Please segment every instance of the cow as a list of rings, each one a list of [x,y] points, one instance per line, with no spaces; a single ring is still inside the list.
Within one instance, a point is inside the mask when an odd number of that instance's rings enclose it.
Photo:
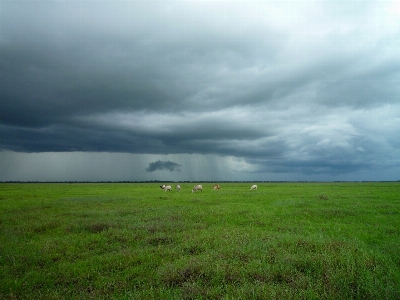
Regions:
[[[257,190],[257,185],[252,185],[250,189],[251,190],[255,190],[253,189]]]
[[[178,190],[179,192],[181,188],[180,185],[176,185],[177,192]]]
[[[171,189],[171,186],[169,186],[163,185],[159,187],[162,189],[166,192],[167,190],[170,191],[171,191],[172,187]]]
[[[220,185],[216,184],[218,185],[213,185],[212,189],[213,187],[213,190],[219,190],[220,189]]]
[[[193,187],[192,192],[193,193],[198,190],[204,191],[203,190],[202,185],[197,185]]]

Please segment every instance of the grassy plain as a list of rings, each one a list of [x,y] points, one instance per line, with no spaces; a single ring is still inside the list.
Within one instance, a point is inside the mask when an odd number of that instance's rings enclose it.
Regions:
[[[0,298],[5,299],[400,299],[400,183],[258,183],[258,190],[250,191],[250,183],[221,183],[221,190],[213,192],[211,183],[203,183],[204,192],[191,193],[192,183],[181,183],[182,191],[163,192],[156,183],[54,184],[0,184]]]

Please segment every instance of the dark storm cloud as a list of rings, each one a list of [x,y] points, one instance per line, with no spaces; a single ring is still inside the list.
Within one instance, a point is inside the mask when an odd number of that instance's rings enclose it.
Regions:
[[[149,162],[149,166],[146,170],[147,172],[151,172],[163,170],[168,170],[171,172],[175,171],[180,172],[180,165],[174,162],[168,161],[162,161],[158,160],[158,161],[150,163]]]
[[[397,166],[399,150],[398,134],[400,109],[399,103],[400,87],[399,60],[400,14],[396,2],[362,1],[347,3],[331,1],[266,1],[115,1],[0,1],[0,149],[22,152],[121,152],[143,154],[209,154],[226,157],[236,157],[256,166],[251,170],[256,172],[344,173],[360,170],[371,170],[384,166]]]

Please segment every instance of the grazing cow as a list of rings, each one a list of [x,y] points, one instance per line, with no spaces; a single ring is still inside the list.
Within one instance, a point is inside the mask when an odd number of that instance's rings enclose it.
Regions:
[[[250,189],[251,190],[255,190],[253,189],[257,190],[257,185],[252,185]]]
[[[176,185],[177,192],[178,190],[179,192],[181,188],[180,185]]]
[[[167,190],[170,191],[172,190],[172,187],[170,186],[163,185],[159,187],[164,190],[166,193]]]
[[[199,190],[203,191],[202,186],[203,185],[198,185],[194,186],[194,188],[192,189],[192,193],[193,193],[198,190]]]
[[[216,184],[218,185],[213,185],[213,190],[219,190],[220,189],[220,185]]]

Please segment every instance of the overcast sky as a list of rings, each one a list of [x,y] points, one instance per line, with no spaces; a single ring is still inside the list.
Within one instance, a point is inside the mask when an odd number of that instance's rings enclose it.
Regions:
[[[0,0],[0,180],[62,181],[67,180],[198,180],[400,180],[400,1],[289,1],[127,1],[104,1]]]

